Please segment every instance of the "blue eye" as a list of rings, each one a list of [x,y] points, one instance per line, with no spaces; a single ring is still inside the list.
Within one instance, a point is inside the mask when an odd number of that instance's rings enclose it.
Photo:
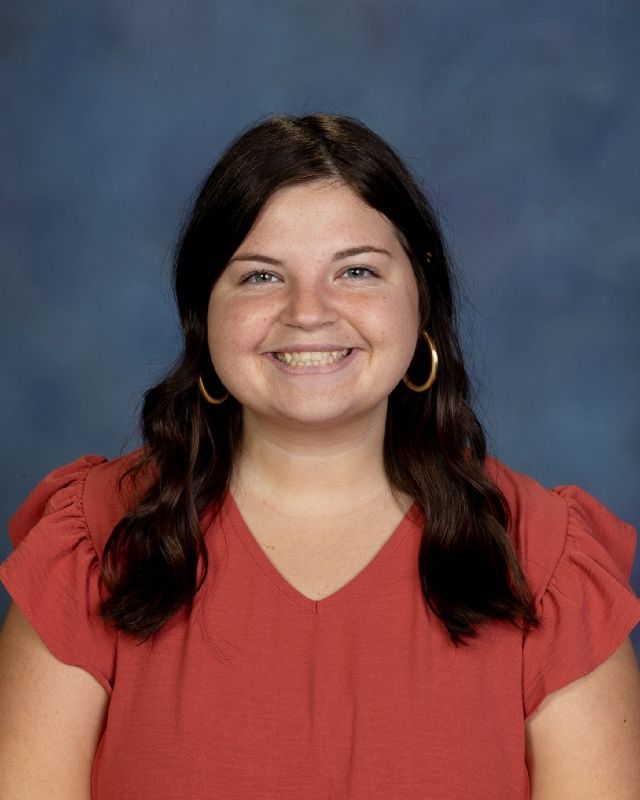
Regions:
[[[271,283],[278,279],[276,276],[269,272],[263,271],[254,271],[247,276],[242,279],[242,283],[257,284],[262,284]]]
[[[366,267],[362,266],[355,266],[347,269],[343,274],[347,277],[354,279],[359,280],[370,277],[377,277],[375,273],[370,269]]]

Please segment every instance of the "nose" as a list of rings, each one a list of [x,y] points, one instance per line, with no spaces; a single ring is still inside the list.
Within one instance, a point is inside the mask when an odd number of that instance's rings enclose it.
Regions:
[[[288,287],[286,302],[281,319],[287,325],[305,329],[311,329],[324,326],[333,322],[337,319],[337,311],[331,297],[330,289],[314,281],[296,281]]]

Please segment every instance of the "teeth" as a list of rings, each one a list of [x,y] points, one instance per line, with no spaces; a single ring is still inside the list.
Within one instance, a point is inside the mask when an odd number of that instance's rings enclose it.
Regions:
[[[351,352],[348,348],[343,350],[322,352],[310,352],[306,351],[296,352],[278,352],[274,353],[275,357],[282,362],[292,366],[298,366],[302,367],[334,363],[341,360]]]

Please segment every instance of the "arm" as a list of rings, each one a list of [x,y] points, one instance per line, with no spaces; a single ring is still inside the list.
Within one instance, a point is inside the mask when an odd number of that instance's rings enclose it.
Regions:
[[[94,755],[102,730],[109,698],[107,692],[91,675],[81,668],[63,664],[50,653],[16,605],[12,603],[0,635],[0,797],[6,800],[91,800],[91,773]]]
[[[526,756],[531,784],[531,800],[638,800],[640,796],[640,672],[630,640],[628,638],[609,659],[588,675],[549,695],[526,722]]]

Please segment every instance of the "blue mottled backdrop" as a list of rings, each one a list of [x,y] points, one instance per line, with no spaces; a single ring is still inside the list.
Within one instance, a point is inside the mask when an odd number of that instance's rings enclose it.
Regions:
[[[45,472],[86,452],[114,456],[136,442],[136,414],[142,392],[176,353],[178,337],[169,291],[170,252],[186,201],[209,165],[237,131],[267,113],[324,111],[356,115],[390,141],[428,187],[441,214],[468,290],[463,327],[470,366],[479,386],[478,406],[497,455],[547,484],[578,482],[635,525],[640,522],[639,477],[640,228],[638,221],[640,114],[640,5],[630,0],[543,2],[364,0],[214,2],[25,0],[0,6],[3,104],[0,261],[2,270],[3,476],[0,505],[5,520]],[[10,552],[8,537],[0,535],[0,559]],[[2,589],[0,617],[9,602]],[[638,560],[633,583],[640,588]]]

